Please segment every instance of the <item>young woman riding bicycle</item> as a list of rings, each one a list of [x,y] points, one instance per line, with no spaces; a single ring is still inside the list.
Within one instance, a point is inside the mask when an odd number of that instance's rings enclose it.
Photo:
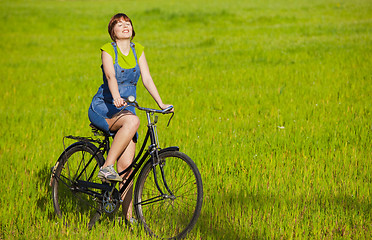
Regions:
[[[101,48],[103,79],[103,83],[99,88],[92,100],[88,113],[89,118],[93,125],[106,132],[114,132],[115,136],[113,141],[105,163],[99,171],[98,176],[104,181],[125,181],[130,172],[127,172],[120,177],[113,167],[117,160],[117,171],[120,172],[128,167],[131,163],[135,154],[135,145],[137,141],[137,130],[139,126],[139,119],[136,115],[134,106],[128,106],[124,99],[131,95],[136,97],[136,85],[141,75],[145,87],[161,109],[165,109],[171,105],[163,103],[151,76],[147,62],[145,57],[144,48],[141,44],[132,42],[135,35],[131,19],[122,12],[113,16],[110,21],[108,27],[108,31],[113,42],[105,44]],[[123,203],[123,212],[129,221],[132,216],[132,192],[133,186],[122,195]],[[121,111],[125,106],[126,110]]]

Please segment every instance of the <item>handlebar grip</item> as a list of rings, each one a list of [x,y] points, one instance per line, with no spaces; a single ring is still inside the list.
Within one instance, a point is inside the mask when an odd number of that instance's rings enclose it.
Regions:
[[[175,107],[172,105],[168,107],[167,108],[162,110],[163,112],[163,114],[168,112],[169,111]]]

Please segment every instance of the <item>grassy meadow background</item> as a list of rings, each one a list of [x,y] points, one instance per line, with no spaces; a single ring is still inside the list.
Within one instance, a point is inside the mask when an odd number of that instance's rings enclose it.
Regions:
[[[204,185],[204,204],[197,224],[188,239],[370,239],[372,235],[372,203],[371,199],[372,179],[372,0],[244,0],[238,1],[204,0],[74,1],[0,0],[0,164],[0,239],[147,239],[144,233],[132,232],[107,222],[99,223],[90,233],[82,222],[67,228],[55,217],[49,187],[49,170],[63,150],[62,139],[65,135],[91,136],[87,111],[91,100],[102,80],[100,66],[100,47],[110,40],[106,27],[111,16],[118,12],[125,12],[132,18],[136,34],[135,40],[144,45],[152,76],[164,101],[175,106],[176,114],[170,126],[166,128],[167,117],[160,117],[159,133],[162,146],[177,145],[195,161],[201,172]],[[151,97],[140,83],[138,90],[138,101],[142,106],[157,107]],[[144,116],[140,115],[142,122],[140,137],[144,136]]]

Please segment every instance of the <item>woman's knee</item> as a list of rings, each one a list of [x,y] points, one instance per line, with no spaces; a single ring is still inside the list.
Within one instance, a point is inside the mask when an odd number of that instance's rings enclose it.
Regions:
[[[140,121],[138,117],[139,116],[133,115],[128,115],[123,123],[122,127],[123,126],[127,126],[131,128],[131,129],[135,129],[137,132],[137,128],[138,129],[140,125]]]
[[[129,121],[133,129],[134,128],[137,130],[139,128],[140,122],[139,117],[135,115],[131,115]]]

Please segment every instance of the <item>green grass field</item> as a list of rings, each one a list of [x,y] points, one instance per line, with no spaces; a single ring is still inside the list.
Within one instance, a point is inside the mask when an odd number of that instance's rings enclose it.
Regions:
[[[110,17],[117,12],[125,12],[132,18],[136,32],[135,40],[144,45],[152,76],[164,101],[175,106],[176,114],[170,126],[166,129],[167,117],[161,117],[159,127],[160,140],[163,147],[177,145],[195,161],[201,172],[204,185],[204,204],[198,222],[188,239],[372,239],[372,97],[372,0],[285,0],[199,1],[195,0],[123,1],[72,1],[0,0],[0,72],[1,76],[0,93],[0,239],[148,239],[143,232],[130,232],[106,221],[97,225],[92,231],[88,231],[83,221],[67,228],[55,217],[49,185],[49,170],[63,150],[62,139],[65,135],[91,136],[87,111],[91,100],[102,80],[100,65],[100,47],[110,40],[106,29]],[[138,88],[138,102],[143,106],[156,107],[155,103],[141,84]],[[145,126],[144,116],[140,115],[142,123],[140,137],[144,137]]]

